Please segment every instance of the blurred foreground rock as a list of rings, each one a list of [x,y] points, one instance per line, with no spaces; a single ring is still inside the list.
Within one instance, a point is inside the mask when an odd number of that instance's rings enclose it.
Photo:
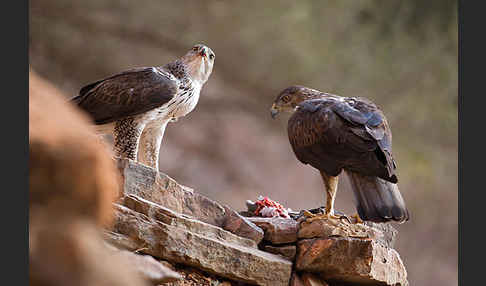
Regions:
[[[143,280],[131,265],[129,260],[116,256],[106,248],[99,234],[99,230],[90,220],[72,219],[55,219],[46,212],[46,216],[41,220],[31,220],[29,227],[29,275],[30,285],[40,285],[44,286],[53,285],[67,285],[80,286],[91,285],[114,286],[120,285],[127,286],[146,286],[150,285]]]
[[[138,272],[136,266],[142,263],[140,259],[134,259],[107,248],[100,234],[102,227],[110,227],[113,219],[113,204],[119,193],[119,173],[104,143],[97,138],[89,123],[89,119],[67,102],[57,89],[31,72],[29,76],[29,275],[30,285],[68,285],[79,286],[90,285],[113,286],[148,286],[152,282],[170,281],[165,277],[179,277],[163,271],[152,263],[150,273]]]
[[[65,97],[54,87],[31,72],[29,77],[29,206],[32,211],[39,207],[53,215],[66,216],[71,215],[75,217],[84,216],[95,221],[100,224],[108,224],[112,218],[112,210],[111,203],[116,197],[118,190],[118,173],[109,154],[106,150],[105,144],[96,137],[87,117],[66,101]],[[31,215],[31,219],[36,217]]]
[[[113,253],[117,256],[113,259],[121,259],[126,261],[130,264],[130,268],[135,270],[153,285],[158,285],[162,283],[178,281],[183,277],[175,271],[161,263],[155,259],[151,256],[147,255],[139,255],[129,251],[123,250],[120,251],[116,250]]]

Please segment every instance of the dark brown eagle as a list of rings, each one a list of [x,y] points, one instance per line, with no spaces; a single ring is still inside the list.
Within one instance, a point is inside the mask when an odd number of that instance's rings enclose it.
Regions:
[[[339,218],[334,213],[334,201],[338,184],[338,176],[344,170],[348,174],[355,197],[357,211],[360,218],[365,221],[382,222],[392,221],[403,222],[409,220],[409,214],[397,185],[396,164],[392,155],[392,135],[387,121],[382,111],[372,102],[364,98],[356,97],[343,97],[300,86],[291,86],[280,93],[271,107],[271,114],[273,118],[281,111],[294,112],[288,121],[288,137],[293,150],[298,160],[319,170],[324,182],[327,196],[325,218]]]

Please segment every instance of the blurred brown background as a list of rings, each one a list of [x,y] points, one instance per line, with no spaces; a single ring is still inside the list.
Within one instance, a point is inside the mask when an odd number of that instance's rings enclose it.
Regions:
[[[457,231],[458,215],[457,200],[458,184],[457,137],[458,61],[457,2],[452,0],[414,1],[350,1],[170,1],[86,0],[82,1],[30,0],[30,66],[41,75],[50,80],[68,95],[75,96],[82,85],[131,67],[162,65],[182,55],[196,43],[205,43],[217,54],[213,74],[203,89],[198,106],[193,112],[168,127],[162,144],[160,168],[179,182],[239,210],[243,210],[247,199],[255,200],[259,194],[268,196],[295,210],[324,205],[325,196],[320,176],[316,170],[297,161],[288,142],[286,130],[287,115],[272,121],[269,112],[270,104],[281,90],[292,84],[299,84],[344,96],[361,96],[369,98],[383,108],[392,128],[394,155],[398,163],[399,186],[412,215],[411,222],[397,226],[399,232],[397,247],[407,267],[410,285],[457,285]],[[336,208],[351,214],[355,212],[352,195],[348,188],[347,178],[343,176],[339,188]]]

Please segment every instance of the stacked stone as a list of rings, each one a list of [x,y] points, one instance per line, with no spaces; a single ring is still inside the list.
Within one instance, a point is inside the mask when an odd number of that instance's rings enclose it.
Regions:
[[[407,278],[407,273],[398,253],[393,248],[397,231],[388,224],[377,224],[371,223],[361,224],[351,223],[346,220],[316,220],[309,223],[304,220],[299,220],[280,218],[251,218],[247,218],[265,231],[263,242],[259,244],[261,249],[272,253],[279,254],[295,264],[290,285],[338,285],[342,284],[349,285],[408,285]]]
[[[118,165],[123,178],[123,193],[115,206],[115,222],[113,228],[106,233],[106,240],[118,248],[152,256],[159,261],[164,261],[173,270],[179,272],[180,284],[176,280],[166,285],[408,285],[406,271],[398,253],[392,248],[397,233],[389,224],[355,223],[344,220],[316,220],[309,223],[303,219],[246,217],[179,184],[167,176],[152,169],[129,160],[119,160]],[[207,283],[187,281],[201,275]],[[189,269],[201,272],[189,275]]]

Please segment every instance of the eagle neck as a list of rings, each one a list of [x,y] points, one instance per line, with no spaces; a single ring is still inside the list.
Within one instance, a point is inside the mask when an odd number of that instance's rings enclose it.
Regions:
[[[179,81],[184,81],[189,78],[189,75],[187,66],[184,62],[180,60],[177,60],[173,62],[165,65],[163,68],[168,71],[176,77]]]

